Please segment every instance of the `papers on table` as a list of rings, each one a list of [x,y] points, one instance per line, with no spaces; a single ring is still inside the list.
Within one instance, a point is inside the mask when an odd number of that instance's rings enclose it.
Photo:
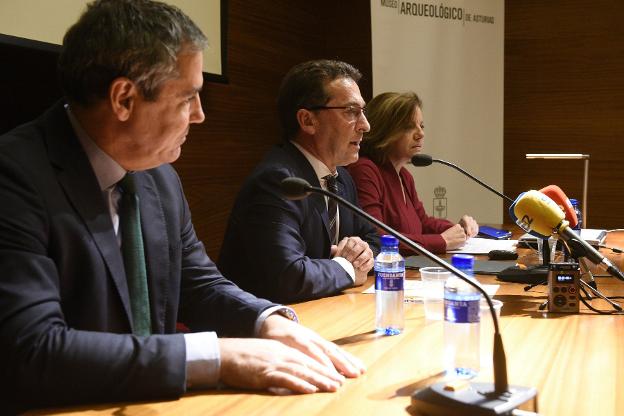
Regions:
[[[603,244],[605,240],[607,235],[607,231],[603,229],[581,229],[581,238],[591,245],[596,246]],[[521,236],[519,241],[523,243],[530,244],[537,244],[537,237],[527,233]]]
[[[515,251],[517,246],[518,240],[498,240],[473,237],[468,240],[463,246],[457,249],[448,251],[448,253],[480,254],[486,254],[493,250],[502,250]]]
[[[423,295],[424,291],[424,286],[422,280],[405,279],[404,287],[405,293],[405,297],[411,300],[422,300]],[[493,296],[495,295],[500,285],[492,284],[482,284],[482,286],[485,290],[488,295]],[[370,294],[375,294],[375,285],[373,284],[367,289],[361,293]]]

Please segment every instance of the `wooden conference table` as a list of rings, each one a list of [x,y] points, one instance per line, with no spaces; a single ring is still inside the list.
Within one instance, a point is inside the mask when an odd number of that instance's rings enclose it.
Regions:
[[[402,335],[388,337],[374,334],[374,295],[361,293],[364,288],[356,288],[338,296],[292,305],[303,323],[362,359],[368,368],[367,373],[359,378],[348,380],[338,392],[308,395],[274,396],[268,393],[225,390],[191,393],[176,401],[125,403],[114,403],[32,412],[28,414],[70,415],[74,414],[139,416],[180,415],[406,415],[411,393],[441,379],[443,327],[442,321],[426,321],[422,303],[406,303],[406,328]],[[581,313],[574,315],[556,315],[538,311],[538,307],[547,297],[547,286],[540,286],[528,292],[524,291],[524,284],[499,282],[490,276],[477,276],[481,282],[501,284],[495,298],[503,301],[501,329],[507,357],[509,384],[537,387],[540,415],[624,415],[624,316],[620,315],[598,315],[581,305]],[[606,276],[596,278],[600,290],[607,296],[624,296],[624,282]],[[607,245],[624,248],[624,233],[612,233],[607,240]],[[520,261],[535,262],[537,256],[533,250],[519,249]],[[602,250],[619,268],[624,270],[624,254],[610,254]],[[478,381],[492,381],[491,368],[480,373]],[[608,310],[603,300],[593,300],[592,305],[599,309]],[[407,277],[418,278],[418,273],[412,270]],[[374,283],[370,277],[364,289]]]

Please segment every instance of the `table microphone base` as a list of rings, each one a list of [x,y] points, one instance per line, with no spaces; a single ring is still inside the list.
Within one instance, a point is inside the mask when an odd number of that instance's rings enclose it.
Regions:
[[[446,387],[448,383],[442,382],[420,390],[412,395],[411,404],[408,410],[410,414],[432,416],[441,416],[450,415],[457,416],[468,415],[472,416],[499,415],[508,415],[513,410],[525,405],[523,410],[537,412],[537,389],[529,387],[510,386],[509,391],[502,393],[495,393],[493,383],[468,383],[466,387],[457,391],[448,391]]]

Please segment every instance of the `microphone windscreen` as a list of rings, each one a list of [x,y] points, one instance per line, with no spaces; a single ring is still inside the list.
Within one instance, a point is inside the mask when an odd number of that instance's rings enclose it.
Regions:
[[[578,224],[578,219],[576,213],[572,204],[569,199],[566,195],[561,188],[556,185],[550,185],[541,189],[540,188],[540,192],[552,199],[563,211],[565,215],[565,219],[569,222],[569,226],[573,228]]]
[[[551,236],[554,229],[559,227],[565,218],[565,214],[553,200],[539,191],[531,190],[519,195],[509,209],[510,215],[519,226],[527,232],[541,238],[547,238]]]
[[[310,185],[307,181],[301,178],[297,177],[289,177],[282,180],[281,185],[281,190],[283,195],[287,198],[291,200],[298,200],[306,198],[308,196],[308,192]]]
[[[412,157],[411,162],[414,166],[421,167],[428,166],[432,164],[433,160],[432,156],[424,154],[418,154]]]

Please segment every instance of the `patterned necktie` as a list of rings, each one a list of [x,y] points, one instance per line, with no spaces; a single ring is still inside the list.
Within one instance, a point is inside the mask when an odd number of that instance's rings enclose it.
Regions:
[[[122,241],[121,245],[128,286],[132,311],[134,334],[144,336],[151,335],[151,321],[145,257],[143,243],[139,205],[139,199],[136,189],[134,174],[129,173],[119,182],[122,192],[121,204],[119,214]]]
[[[331,240],[332,244],[337,244],[337,202],[329,197],[328,200],[327,207],[328,211],[329,227]],[[327,190],[337,195],[338,195],[338,189],[336,177],[332,175],[328,175],[322,178],[326,181]]]

